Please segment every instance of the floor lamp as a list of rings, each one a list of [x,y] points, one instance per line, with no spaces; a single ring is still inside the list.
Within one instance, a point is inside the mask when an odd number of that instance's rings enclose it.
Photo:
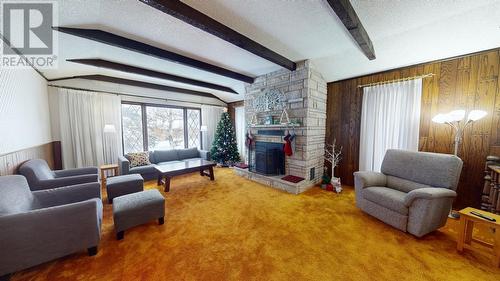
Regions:
[[[105,143],[104,148],[105,152],[104,154],[106,159],[103,160],[107,163],[104,164],[111,164],[107,162],[110,162],[113,156],[112,149],[113,144],[115,137],[114,139],[114,134],[116,134],[116,129],[114,125],[112,124],[106,124],[103,129]]]
[[[204,145],[204,141],[203,136],[204,136],[204,132],[207,132],[208,130],[207,126],[206,125],[202,125],[200,128],[201,140],[201,149],[205,149]],[[208,144],[207,145],[208,147]]]
[[[464,130],[472,123],[481,119],[487,115],[487,112],[480,110],[471,110],[465,120],[465,110],[455,110],[445,114],[441,113],[433,117],[432,121],[436,123],[449,125],[454,131],[454,155],[458,155],[458,150],[460,142],[461,143]]]
[[[439,124],[446,124],[450,126],[454,132],[454,155],[458,156],[458,152],[459,146],[461,142],[464,131],[469,125],[483,118],[487,115],[487,112],[480,110],[471,110],[465,120],[465,110],[455,110],[448,113],[442,113],[438,114],[432,118],[432,121]],[[461,216],[457,213],[453,213],[451,209],[448,217],[457,219]]]

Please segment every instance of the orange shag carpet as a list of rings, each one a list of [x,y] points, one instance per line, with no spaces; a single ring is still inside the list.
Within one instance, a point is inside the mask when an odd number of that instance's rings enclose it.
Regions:
[[[347,188],[340,194],[324,191],[316,187],[300,195],[293,195],[258,184],[235,175],[230,168],[216,169],[216,179],[213,183],[198,174],[177,177],[173,179],[170,192],[165,194],[167,213],[164,225],[160,226],[154,222],[126,231],[124,240],[116,241],[110,204],[105,204],[102,238],[97,256],[88,257],[85,251],[17,273],[10,280],[441,280],[500,280],[500,269],[493,267],[487,258],[467,251],[463,254],[457,253],[455,240],[458,223],[450,220],[445,228],[419,239],[397,230],[363,213],[355,207],[353,189]],[[148,182],[145,188],[158,188],[154,182]],[[488,236],[488,230],[474,234]]]

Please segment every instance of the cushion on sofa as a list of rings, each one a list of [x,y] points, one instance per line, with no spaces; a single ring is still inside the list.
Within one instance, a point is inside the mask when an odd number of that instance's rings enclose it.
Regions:
[[[179,156],[179,159],[182,160],[192,158],[198,158],[200,157],[199,152],[197,148],[189,148],[187,149],[178,149],[177,152]]]
[[[155,159],[154,154],[155,156],[154,151],[150,151],[149,154],[149,159],[150,163],[157,163],[157,161]]]
[[[388,187],[407,193],[415,189],[426,188],[433,187],[431,186],[403,179],[398,177],[390,176],[389,175],[386,177],[387,181],[387,187]]]
[[[166,162],[172,161],[179,160],[179,156],[178,155],[177,150],[156,150],[152,153],[154,153],[154,157],[155,163]]]
[[[138,174],[155,173],[156,171],[155,167],[156,165],[154,164],[149,164],[149,165],[134,167],[135,168],[131,168],[130,167],[129,174]]]
[[[368,200],[372,202],[382,206],[386,208],[399,213],[403,215],[408,215],[408,209],[405,205],[404,200],[406,193],[394,189],[383,187],[370,187],[363,189],[363,197]]]
[[[152,164],[151,163],[149,159],[149,152],[137,152],[133,153],[128,153],[126,156],[130,163],[130,168],[148,165]]]

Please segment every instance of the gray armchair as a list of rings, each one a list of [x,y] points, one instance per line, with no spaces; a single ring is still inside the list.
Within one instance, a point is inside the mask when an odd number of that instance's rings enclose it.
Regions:
[[[358,208],[394,227],[419,237],[431,232],[445,225],[453,201],[456,196],[456,191],[462,167],[462,161],[457,157],[452,155],[398,150],[387,150],[381,169],[381,173],[368,171],[354,172],[355,182],[355,190],[356,204]]]
[[[72,169],[52,171],[45,160],[39,159],[25,161],[19,168],[19,173],[26,177],[31,190],[40,190],[72,185],[85,183],[98,182],[98,170],[96,167],[92,167]]]
[[[97,182],[31,192],[25,177],[18,175],[0,177],[0,276],[2,276],[76,252],[87,249],[90,255],[96,254],[100,238],[100,232],[102,217],[102,207],[100,186]]]

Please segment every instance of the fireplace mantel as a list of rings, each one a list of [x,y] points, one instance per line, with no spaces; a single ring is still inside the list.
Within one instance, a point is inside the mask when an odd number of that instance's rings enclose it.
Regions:
[[[303,125],[292,123],[289,124],[261,124],[249,125],[250,128],[286,128],[291,127],[289,128],[296,127],[294,128],[300,127]]]

